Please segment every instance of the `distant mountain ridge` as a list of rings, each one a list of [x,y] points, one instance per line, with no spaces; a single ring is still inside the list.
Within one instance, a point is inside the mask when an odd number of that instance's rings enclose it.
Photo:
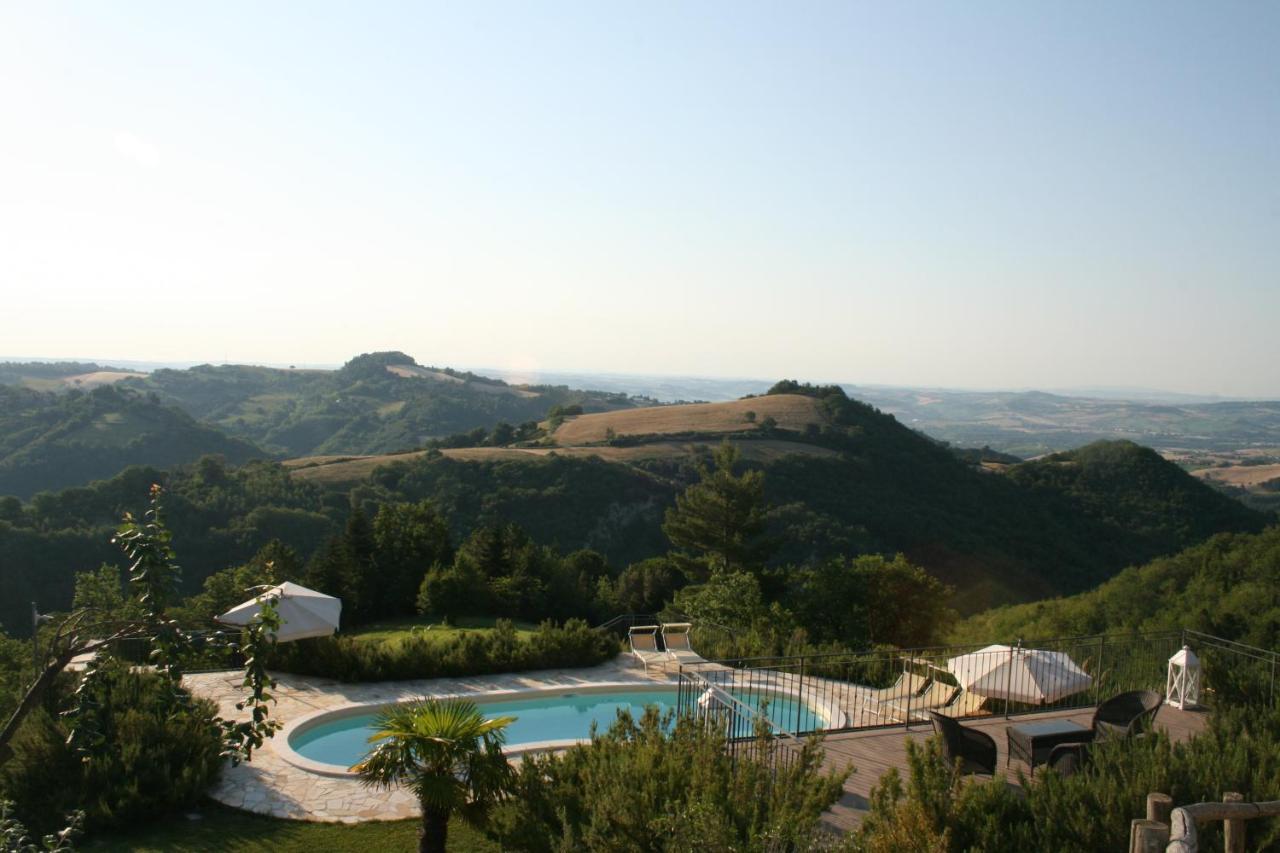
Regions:
[[[250,440],[280,456],[389,453],[420,447],[432,439],[482,428],[488,430],[503,421],[514,424],[541,420],[553,406],[578,406],[593,412],[635,405],[627,395],[575,390],[559,386],[513,386],[499,380],[449,368],[426,367],[402,352],[382,352],[357,356],[336,371],[302,370],[237,366],[201,366],[182,371],[158,370],[146,377],[126,381],[126,385],[150,392],[232,435]]]
[[[1098,440],[1127,439],[1163,450],[1233,450],[1256,447],[1280,447],[1280,402],[1276,401],[1180,393],[1140,388],[1081,388],[1036,390],[976,390],[841,383],[846,392],[900,418],[903,423],[937,438],[962,447],[989,447],[1026,458],[1081,446]],[[514,387],[592,388],[611,396],[648,398],[656,402],[726,401],[764,392],[772,382],[764,379],[500,369],[476,369]],[[202,365],[191,368],[184,366],[175,373],[191,370],[252,374],[259,371],[337,373],[337,369],[301,366],[297,369],[267,366]],[[0,360],[0,384],[21,384],[23,378],[13,365]],[[113,361],[117,368],[144,371],[158,366],[152,363]],[[288,456],[318,452],[315,447],[276,447]],[[60,363],[38,365],[40,370],[70,373]],[[242,437],[268,444],[266,436],[249,430]],[[85,361],[78,372],[111,369]],[[358,452],[348,441],[342,452]]]

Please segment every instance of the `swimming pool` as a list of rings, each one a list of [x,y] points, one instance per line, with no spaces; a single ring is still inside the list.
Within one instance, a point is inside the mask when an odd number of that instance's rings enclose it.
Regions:
[[[656,706],[660,712],[674,711],[678,702],[676,688],[636,688],[614,687],[606,690],[550,691],[498,698],[474,697],[483,715],[517,717],[505,730],[508,752],[532,745],[561,746],[589,738],[592,725],[604,732],[615,720],[619,711],[626,710],[638,718],[647,706]],[[345,769],[361,760],[371,748],[368,742],[379,708],[366,705],[320,715],[293,728],[286,737],[288,747],[307,762]],[[824,727],[820,714],[790,695],[754,692],[741,698],[755,708],[768,702],[768,716],[790,732],[808,731]],[[733,735],[742,736],[752,733],[749,719],[736,718]]]

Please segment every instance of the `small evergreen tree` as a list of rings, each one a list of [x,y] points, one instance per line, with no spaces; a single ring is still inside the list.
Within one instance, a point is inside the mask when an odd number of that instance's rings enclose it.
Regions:
[[[715,468],[700,467],[701,480],[676,497],[676,506],[667,510],[663,530],[675,549],[671,557],[684,572],[694,579],[705,579],[712,569],[759,572],[775,547],[766,535],[767,509],[764,494],[764,473],[756,470],[735,474],[734,469],[739,459],[739,451],[726,440],[714,453]]]

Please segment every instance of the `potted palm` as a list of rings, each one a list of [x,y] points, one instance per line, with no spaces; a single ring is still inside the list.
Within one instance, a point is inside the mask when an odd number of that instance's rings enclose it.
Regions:
[[[366,759],[352,768],[367,785],[389,788],[397,784],[406,784],[420,801],[422,820],[419,853],[445,853],[449,820],[455,813],[476,827],[483,826],[490,809],[510,787],[513,772],[502,751],[504,729],[515,717],[486,719],[472,700],[426,700],[391,707],[378,716],[370,742],[377,745]]]

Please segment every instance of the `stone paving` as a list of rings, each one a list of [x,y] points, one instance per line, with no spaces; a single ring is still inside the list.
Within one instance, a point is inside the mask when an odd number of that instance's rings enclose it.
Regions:
[[[419,814],[416,799],[405,790],[367,788],[353,778],[338,778],[308,771],[286,761],[270,739],[250,762],[225,767],[219,782],[209,793],[215,800],[236,808],[283,818],[344,823],[414,817]],[[271,716],[286,726],[303,715],[359,703],[382,704],[434,695],[461,694],[520,689],[581,687],[604,682],[651,684],[658,679],[674,682],[674,677],[657,672],[648,675],[630,656],[623,656],[597,667],[569,670],[553,670],[456,679],[441,679],[353,684],[321,678],[278,673]],[[233,707],[243,696],[241,672],[218,672],[187,675],[183,683],[196,694],[218,703],[220,715],[231,720],[243,715]]]

